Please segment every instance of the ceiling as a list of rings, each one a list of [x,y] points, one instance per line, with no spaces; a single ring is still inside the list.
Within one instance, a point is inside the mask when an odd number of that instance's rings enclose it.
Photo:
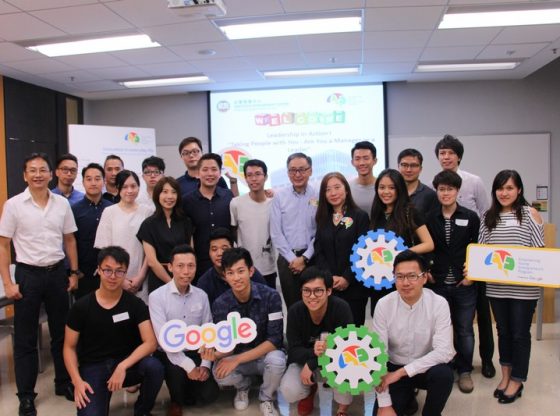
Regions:
[[[226,39],[208,17],[184,17],[167,8],[167,0],[0,0],[0,74],[89,99],[106,99],[200,91],[341,83],[364,83],[386,81],[421,81],[522,79],[556,58],[556,48],[560,51],[560,25],[525,26],[517,27],[437,30],[440,19],[448,7],[466,5],[536,3],[552,3],[548,1],[485,0],[223,0],[227,7],[227,17],[264,16],[333,10],[362,9],[364,18],[364,30],[360,33],[313,35],[230,41]],[[34,40],[131,32],[146,33],[163,47],[137,50],[51,58],[28,50],[18,44]],[[419,74],[413,71],[419,61],[469,61],[507,58],[523,60],[515,70]],[[265,80],[258,70],[325,67],[362,64],[361,74],[357,76],[279,80]],[[135,89],[125,89],[115,80],[183,75],[202,72],[212,79],[213,83],[198,85]],[[216,52],[213,56],[203,55],[198,52],[210,49]]]

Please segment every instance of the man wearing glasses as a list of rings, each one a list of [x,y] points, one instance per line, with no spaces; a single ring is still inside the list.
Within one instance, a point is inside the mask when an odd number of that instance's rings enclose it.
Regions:
[[[156,350],[157,342],[150,320],[148,309],[141,299],[123,290],[122,286],[130,260],[129,254],[122,247],[110,246],[100,250],[98,258],[98,271],[100,278],[100,288],[83,297],[74,304],[69,312],[64,339],[64,362],[74,385],[74,400],[80,416],[90,416],[108,415],[110,402],[112,393],[126,387],[141,384],[139,396],[134,406],[134,416],[149,415],[153,407],[164,378],[164,369],[160,361],[150,355]]]
[[[455,354],[452,344],[452,328],[449,308],[446,299],[423,287],[427,281],[425,260],[419,255],[409,250],[405,250],[396,256],[394,262],[394,270],[396,290],[379,300],[375,309],[372,328],[386,347],[389,358],[388,371],[377,388],[377,399],[372,415],[387,416],[402,415],[408,404],[414,396],[414,389],[419,388],[428,390],[422,414],[433,416],[441,415],[452,389],[453,381],[453,372],[448,364]]]
[[[139,194],[136,201],[138,204],[143,205],[151,209],[152,212],[156,210],[152,198],[154,188],[158,181],[164,176],[165,168],[165,163],[162,158],[155,156],[151,156],[142,161],[142,176],[146,186],[146,191]]]
[[[301,284],[299,280],[299,276],[313,256],[314,252],[313,246],[316,229],[315,217],[318,203],[318,192],[308,183],[312,173],[312,158],[302,153],[294,153],[287,158],[287,169],[291,186],[285,187],[276,193],[273,200],[270,221],[270,231],[273,245],[279,253],[277,262],[279,278],[285,303],[287,308],[300,299],[300,292]]]
[[[70,205],[73,205],[84,197],[84,193],[74,189],[73,184],[77,178],[78,168],[78,163],[77,158],[72,154],[68,153],[60,156],[57,160],[55,175],[57,178],[57,185],[51,191],[55,194],[60,195],[68,199]]]
[[[198,167],[199,161],[203,153],[201,141],[195,137],[188,137],[183,139],[179,145],[179,153],[187,169],[184,175],[177,178],[181,189],[182,198],[184,197],[197,189],[199,185],[199,171]],[[231,190],[234,196],[240,195],[239,194],[237,183],[237,179],[232,177],[228,177],[230,182]],[[220,177],[217,186],[228,189],[228,187],[223,177]]]
[[[301,290],[302,300],[297,302],[289,309],[288,314],[286,333],[288,344],[288,368],[281,381],[280,390],[286,401],[290,403],[298,402],[298,415],[305,416],[312,413],[315,394],[317,390],[317,382],[321,378],[318,366],[318,358],[326,351],[326,342],[324,336],[329,333],[333,333],[337,327],[344,327],[349,324],[353,323],[353,316],[350,308],[346,301],[339,297],[332,296],[333,277],[328,271],[322,270],[314,266],[310,266],[302,272],[301,277],[302,286]],[[352,401],[352,394],[340,394],[337,390],[333,390],[333,397],[338,406],[337,414],[346,414],[348,408]]]
[[[435,209],[439,206],[436,194],[432,189],[420,182],[419,177],[422,171],[423,156],[418,150],[409,148],[400,152],[398,156],[398,169],[406,183],[409,196],[417,211],[421,212],[424,216],[429,212]]]

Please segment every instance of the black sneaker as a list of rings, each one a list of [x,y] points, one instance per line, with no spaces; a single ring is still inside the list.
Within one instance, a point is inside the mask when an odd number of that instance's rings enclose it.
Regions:
[[[492,378],[495,376],[496,372],[495,368],[492,362],[493,361],[484,361],[482,364],[481,372],[484,377],[488,378]]]
[[[34,403],[34,399],[30,398],[22,398],[21,400],[20,398],[19,411],[19,416],[36,416],[37,412]]]
[[[69,384],[63,386],[57,387],[55,387],[55,394],[58,396],[63,396],[69,401],[74,402],[74,388],[73,384],[69,383]]]

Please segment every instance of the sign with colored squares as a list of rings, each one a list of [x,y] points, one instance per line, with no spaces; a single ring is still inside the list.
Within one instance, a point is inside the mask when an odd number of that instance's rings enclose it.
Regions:
[[[493,283],[560,288],[560,272],[558,268],[560,261],[560,249],[546,248],[538,248],[518,246],[500,245],[470,244],[467,248],[466,268],[468,272],[467,279],[481,281]]]
[[[368,288],[374,288],[375,290],[388,289],[392,287],[394,283],[393,270],[393,263],[394,259],[399,252],[407,249],[402,238],[398,236],[393,232],[382,229],[377,229],[359,237],[358,242],[354,244],[352,253],[350,257],[351,268],[355,275],[356,279]]]
[[[364,326],[357,327],[353,325],[337,328],[335,332],[327,336],[327,351],[318,359],[322,376],[326,378],[328,385],[342,393],[349,393],[353,395],[358,395],[370,391],[381,383],[381,377],[387,373],[387,365],[388,358],[385,345],[380,341],[378,335]]]

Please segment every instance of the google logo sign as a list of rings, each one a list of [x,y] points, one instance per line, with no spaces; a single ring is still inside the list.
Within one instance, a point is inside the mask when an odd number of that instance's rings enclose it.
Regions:
[[[179,352],[185,350],[196,350],[203,346],[215,348],[219,352],[226,353],[233,350],[237,344],[249,343],[255,339],[257,334],[257,328],[255,322],[248,318],[242,318],[238,312],[232,312],[227,315],[227,320],[216,323],[208,323],[201,325],[186,325],[182,320],[172,320],[165,323],[160,330],[158,338],[159,343],[163,350],[169,352]]]

